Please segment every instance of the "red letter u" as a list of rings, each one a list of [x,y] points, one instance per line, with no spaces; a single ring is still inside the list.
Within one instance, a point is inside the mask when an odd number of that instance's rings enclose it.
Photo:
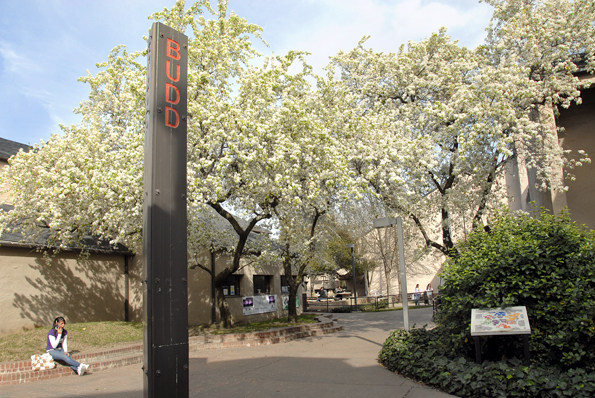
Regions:
[[[174,82],[178,82],[180,78],[180,64],[176,64],[176,78],[174,79],[171,75],[170,71],[171,69],[170,60],[166,60],[166,74],[169,79]]]

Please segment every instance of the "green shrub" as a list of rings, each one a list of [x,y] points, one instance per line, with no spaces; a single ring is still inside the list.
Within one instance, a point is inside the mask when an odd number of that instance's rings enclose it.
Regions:
[[[379,311],[379,310],[388,308],[388,303],[385,301],[379,301],[379,302],[372,304],[358,305],[358,308],[363,312],[374,312]]]
[[[371,304],[367,304],[365,305],[358,305],[358,309],[363,312],[373,312],[377,311],[377,309],[375,305]]]
[[[385,343],[379,357],[380,362],[389,369],[460,397],[553,397],[568,396],[578,398],[595,397],[595,325],[592,319],[595,310],[595,238],[593,233],[573,224],[567,214],[556,217],[543,213],[536,219],[524,214],[514,215],[502,213],[497,216],[489,232],[475,231],[459,247],[459,257],[450,260],[443,268],[442,275],[445,284],[440,289],[441,304],[435,318],[437,325],[434,330],[415,329],[410,332],[399,330],[392,333]],[[518,336],[491,336],[482,338],[482,355],[484,363],[476,365],[473,340],[470,335],[470,317],[472,308],[491,308],[526,305],[532,331],[530,338],[531,365],[525,367],[518,358],[523,356],[522,338]]]
[[[376,308],[380,309],[384,309],[388,308],[388,302],[386,301],[378,301],[375,305]]]
[[[449,357],[440,342],[443,338],[444,330],[437,329],[431,330],[415,329],[410,332],[399,330],[393,332],[384,344],[379,357],[380,362],[390,370],[461,397],[490,397],[505,398],[509,397],[540,398],[560,397],[565,396],[576,398],[592,398],[595,394],[595,373],[582,369],[572,369],[564,371],[557,367],[534,364],[524,367],[519,359],[511,359],[506,361],[494,362],[487,361],[480,365],[463,357],[454,359]]]
[[[530,338],[530,349],[532,357],[535,361],[546,365],[561,366],[567,369],[579,367],[593,368],[595,364],[595,324],[592,320],[595,308],[595,238],[592,231],[587,231],[575,225],[566,214],[557,217],[543,213],[536,219],[524,214],[514,216],[508,213],[501,213],[489,232],[479,231],[472,233],[460,248],[460,256],[449,261],[443,268],[444,285],[440,290],[441,306],[435,321],[449,332],[448,343],[452,348],[452,355],[462,355],[472,359],[475,352],[470,333],[470,316],[472,308],[490,308],[514,306],[526,306],[532,330]],[[516,336],[483,339],[483,354],[486,359],[498,360],[522,353],[521,339]]]
[[[334,313],[351,313],[352,311],[351,307],[349,306],[341,306],[339,307],[335,307],[331,309],[331,312]]]

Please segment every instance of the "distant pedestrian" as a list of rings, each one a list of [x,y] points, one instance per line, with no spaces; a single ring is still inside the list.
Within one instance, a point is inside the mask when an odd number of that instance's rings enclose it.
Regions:
[[[414,295],[415,305],[418,306],[420,305],[421,293],[421,291],[419,287],[419,283],[418,285],[417,283],[414,291]]]
[[[60,361],[64,362],[68,365],[81,376],[88,370],[89,366],[88,364],[82,364],[71,358],[68,352],[67,343],[68,332],[64,328],[66,322],[62,316],[55,318],[52,329],[48,332],[47,339],[47,351],[55,361]]]
[[[319,292],[319,296],[317,300],[319,302],[323,300],[323,299],[327,299],[327,293],[323,286],[320,290]]]
[[[429,305],[432,299],[433,295],[433,289],[431,285],[431,283],[428,283],[425,290],[425,304],[428,305]]]

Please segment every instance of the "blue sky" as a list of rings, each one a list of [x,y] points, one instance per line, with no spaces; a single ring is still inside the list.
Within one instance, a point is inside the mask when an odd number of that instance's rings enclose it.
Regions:
[[[48,140],[52,134],[61,132],[59,124],[71,125],[80,121],[80,117],[72,112],[88,94],[88,87],[76,80],[90,71],[94,75],[97,70],[95,64],[104,60],[115,45],[124,44],[130,52],[143,49],[147,46],[142,37],[147,34],[152,22],[146,18],[154,12],[175,4],[173,0],[1,0],[0,27],[0,105],[0,137],[23,143],[33,144]],[[263,37],[271,47],[257,46],[261,52],[283,54],[290,50],[302,50],[310,52],[309,62],[320,72],[330,56],[341,50],[350,51],[363,36],[371,35],[367,45],[377,51],[396,52],[401,44],[421,40],[445,25],[452,38],[469,47],[475,47],[483,41],[492,10],[490,6],[475,0],[229,0],[229,10],[264,28]]]

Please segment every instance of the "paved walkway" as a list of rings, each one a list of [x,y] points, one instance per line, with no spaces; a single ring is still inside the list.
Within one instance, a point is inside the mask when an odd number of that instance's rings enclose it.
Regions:
[[[447,398],[452,396],[427,387],[388,371],[379,365],[376,359],[382,344],[391,330],[403,327],[402,311],[378,313],[333,314],[346,329],[337,333],[279,344],[264,346],[203,351],[192,354],[190,361],[190,397],[254,397],[275,398],[321,396],[327,398],[366,397],[417,398]],[[0,397],[12,398],[71,397],[101,397],[106,398],[143,397],[143,380],[140,365],[133,365],[109,371],[93,373],[80,377],[71,377],[0,387]],[[411,325],[431,324],[431,308],[411,310],[409,314]]]

